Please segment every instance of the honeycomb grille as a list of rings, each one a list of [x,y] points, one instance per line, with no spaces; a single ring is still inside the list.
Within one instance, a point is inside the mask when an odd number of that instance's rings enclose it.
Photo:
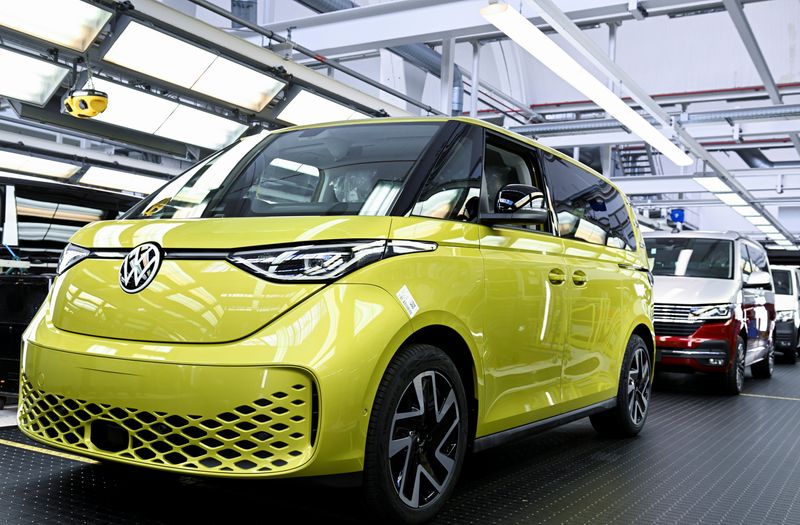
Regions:
[[[292,385],[255,400],[210,417],[198,415],[167,413],[126,408],[71,398],[34,389],[24,374],[22,380],[19,422],[23,429],[49,443],[144,464],[190,470],[200,473],[255,474],[276,473],[298,467],[309,459],[313,451],[316,420],[316,396],[312,383],[306,379],[300,383],[295,376]],[[111,451],[93,442],[91,434],[96,421],[112,422],[128,431],[119,451]]]

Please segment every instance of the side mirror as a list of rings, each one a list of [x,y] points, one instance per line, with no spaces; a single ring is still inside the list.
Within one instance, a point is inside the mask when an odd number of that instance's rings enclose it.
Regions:
[[[497,195],[494,213],[480,215],[480,222],[486,224],[545,224],[548,219],[548,213],[544,206],[544,194],[537,187],[521,184],[509,184],[500,189]],[[534,207],[536,199],[542,201],[538,207]]]
[[[772,279],[769,273],[761,271],[756,271],[752,273],[744,284],[744,288],[771,288],[772,283]]]

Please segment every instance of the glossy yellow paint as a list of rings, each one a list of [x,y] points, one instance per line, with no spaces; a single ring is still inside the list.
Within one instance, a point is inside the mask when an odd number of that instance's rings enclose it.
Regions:
[[[24,335],[22,372],[36,391],[78,401],[147,412],[211,419],[299,384],[287,377],[305,377],[316,397],[301,400],[319,406],[315,431],[275,430],[301,434],[305,440],[295,459],[266,472],[233,466],[231,472],[194,466],[192,472],[224,476],[317,475],[360,471],[370,412],[377,387],[391,358],[412,335],[437,330],[453,340],[452,350],[471,363],[472,377],[465,377],[477,401],[477,438],[522,425],[615,397],[625,345],[633,331],[644,329],[652,344],[651,288],[645,273],[628,267],[647,266],[644,250],[630,251],[593,245],[519,228],[493,228],[475,224],[416,217],[277,217],[269,218],[118,221],[98,222],[79,231],[71,242],[84,247],[129,249],[143,242],[158,242],[164,249],[225,250],[298,242],[358,238],[436,241],[437,250],[393,257],[369,265],[331,284],[276,284],[257,278],[223,260],[166,260],[153,283],[139,294],[124,294],[117,283],[120,258],[85,259],[56,279],[52,292]],[[83,445],[70,444],[35,429],[23,420],[22,431],[37,440],[81,454],[185,472],[183,464],[161,463],[99,451],[83,436]],[[396,294],[406,286],[420,309],[412,314],[405,310]],[[258,449],[236,448],[234,437],[229,444],[243,459],[253,459]],[[251,437],[257,429],[235,430],[236,420],[226,427]]]

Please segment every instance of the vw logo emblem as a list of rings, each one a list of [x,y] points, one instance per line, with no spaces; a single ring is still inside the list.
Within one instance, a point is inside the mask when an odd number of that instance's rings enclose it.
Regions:
[[[150,284],[158,272],[162,258],[160,249],[158,245],[153,243],[145,243],[136,247],[126,255],[123,260],[119,275],[119,282],[123,291],[133,294],[142,290]]]

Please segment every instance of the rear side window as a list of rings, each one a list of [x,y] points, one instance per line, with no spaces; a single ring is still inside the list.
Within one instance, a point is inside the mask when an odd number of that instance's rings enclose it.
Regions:
[[[592,174],[550,153],[542,152],[545,173],[554,203],[555,211],[557,215],[559,234],[565,238],[576,239],[597,244],[635,251],[636,244],[633,226],[630,222],[624,198],[611,185]]]
[[[774,290],[776,294],[785,295],[793,295],[793,289],[791,272],[787,270],[774,269],[772,273],[774,285]]]

